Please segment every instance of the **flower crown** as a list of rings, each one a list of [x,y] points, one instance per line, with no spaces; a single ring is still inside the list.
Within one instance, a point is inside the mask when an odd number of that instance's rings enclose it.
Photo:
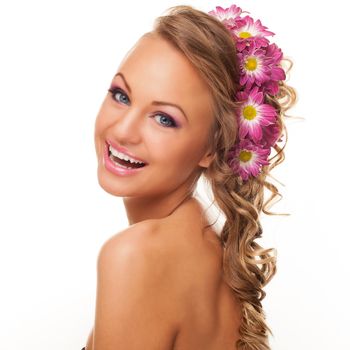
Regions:
[[[239,89],[235,96],[238,101],[243,101],[237,112],[238,122],[238,136],[236,142],[229,152],[228,163],[231,169],[245,181],[252,176],[257,177],[261,171],[261,166],[270,164],[268,160],[272,147],[278,142],[283,141],[279,138],[280,128],[277,123],[278,112],[272,105],[265,103],[266,94],[274,96],[279,92],[279,81],[287,79],[285,73],[279,64],[283,56],[281,49],[275,44],[270,44],[266,36],[275,35],[262,25],[260,20],[255,21],[249,16],[241,17],[241,13],[250,13],[232,4],[229,8],[225,9],[219,6],[207,13],[217,18],[228,28],[235,42],[240,68]]]

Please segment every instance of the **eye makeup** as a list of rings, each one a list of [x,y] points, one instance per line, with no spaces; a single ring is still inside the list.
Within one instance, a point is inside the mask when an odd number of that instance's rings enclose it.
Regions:
[[[130,101],[127,94],[120,87],[116,85],[112,85],[108,90],[112,97],[112,99],[118,103],[129,105]],[[170,123],[166,124],[160,123],[160,125],[166,127],[175,128],[179,127],[180,124],[177,122],[175,118],[166,113],[162,112],[156,112],[152,115],[155,116],[159,116],[162,118],[166,118]],[[129,102],[129,103],[127,103],[121,102],[121,100],[114,97],[118,94],[122,95],[120,96],[125,96]]]
[[[129,99],[125,93],[124,93],[122,89],[117,86],[113,86],[108,89],[108,90],[111,94],[113,99],[114,100],[118,102],[120,102],[119,100],[115,99],[114,95],[115,96],[118,92],[119,93],[125,96]]]

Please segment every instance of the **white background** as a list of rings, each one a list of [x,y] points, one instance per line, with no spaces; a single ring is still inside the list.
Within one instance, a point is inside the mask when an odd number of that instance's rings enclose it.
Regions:
[[[98,186],[97,165],[93,140],[93,128],[96,115],[122,57],[143,33],[150,30],[154,19],[171,5],[188,4],[207,12],[218,6],[230,7],[231,1],[122,1],[14,1],[0,2],[0,157],[1,162],[0,181],[0,267],[1,271],[0,320],[0,348],[8,350],[30,349],[41,350],[80,349],[84,346],[94,320],[97,254],[104,241],[127,225],[122,199],[111,196]],[[267,295],[263,303],[274,337],[271,341],[274,350],[350,349],[349,269],[348,182],[349,75],[348,22],[344,2],[259,0],[236,0],[237,4],[277,34],[272,38],[294,62],[289,81],[299,94],[298,104],[288,114],[305,117],[305,121],[287,121],[289,139],[286,149],[286,160],[272,174],[286,186],[278,186],[284,198],[270,210],[275,212],[290,213],[288,217],[262,216],[265,247],[276,247],[278,254],[278,273],[266,288]]]

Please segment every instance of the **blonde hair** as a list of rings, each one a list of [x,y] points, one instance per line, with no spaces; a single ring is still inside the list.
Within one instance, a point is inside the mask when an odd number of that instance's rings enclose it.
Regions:
[[[296,90],[281,81],[278,96],[267,96],[267,101],[278,110],[278,124],[280,128],[280,137],[284,131],[286,138],[283,148],[274,145],[276,155],[270,159],[270,165],[263,166],[261,174],[244,182],[232,172],[227,163],[228,152],[236,140],[237,134],[237,123],[234,111],[238,104],[233,98],[239,87],[239,76],[240,72],[235,44],[229,31],[217,18],[190,6],[181,5],[170,7],[165,15],[156,18],[152,33],[156,33],[180,50],[198,70],[207,83],[213,96],[215,120],[208,138],[208,143],[215,155],[209,167],[202,171],[205,180],[210,184],[215,201],[224,214],[226,219],[220,235],[220,239],[223,247],[223,274],[225,281],[232,289],[241,303],[242,317],[239,330],[240,338],[235,345],[237,349],[254,350],[269,350],[268,332],[273,333],[266,323],[266,319],[261,302],[266,293],[262,288],[269,282],[276,272],[276,256],[272,254],[276,249],[263,249],[255,240],[261,237],[263,231],[259,219],[260,212],[270,215],[279,215],[268,211],[266,207],[276,196],[282,197],[277,187],[265,180],[270,171],[284,160],[284,150],[287,140],[287,131],[282,117],[287,116],[285,112],[296,102]],[[264,186],[272,192],[271,197],[264,203]],[[283,58],[291,64],[287,73],[293,65],[291,60]]]

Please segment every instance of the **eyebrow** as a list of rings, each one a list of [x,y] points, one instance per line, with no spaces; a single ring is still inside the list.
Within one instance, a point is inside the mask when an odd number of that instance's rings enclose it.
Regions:
[[[182,112],[188,122],[187,114],[186,116],[186,114],[182,108],[182,107],[176,104],[170,102],[160,101],[154,101],[150,104],[155,105],[169,105],[177,108]],[[132,93],[131,89],[124,76],[121,72],[118,73],[114,76],[121,76],[126,86],[130,93]]]

